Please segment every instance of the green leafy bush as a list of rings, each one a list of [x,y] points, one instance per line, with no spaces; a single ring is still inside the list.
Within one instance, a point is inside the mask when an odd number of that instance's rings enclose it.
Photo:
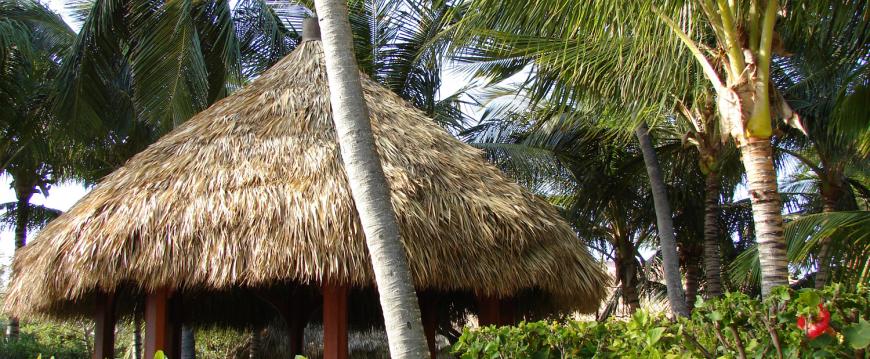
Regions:
[[[0,339],[0,358],[7,359],[34,359],[41,355],[42,358],[69,359],[83,359],[90,358],[91,340],[90,335],[90,327],[83,321],[63,323],[62,324],[49,322],[36,321],[32,322],[22,322],[18,340],[11,340],[7,338]]]
[[[741,293],[730,293],[719,299],[707,301],[699,300],[691,318],[681,318],[675,322],[662,316],[639,311],[628,320],[609,320],[605,322],[525,322],[513,327],[488,327],[475,330],[466,329],[453,349],[461,358],[533,358],[586,357],[609,358],[620,357],[675,358],[693,357],[706,358],[864,358],[870,338],[870,291],[863,287],[847,291],[840,286],[834,285],[822,291],[809,289],[794,291],[787,288],[778,288],[763,302]]]

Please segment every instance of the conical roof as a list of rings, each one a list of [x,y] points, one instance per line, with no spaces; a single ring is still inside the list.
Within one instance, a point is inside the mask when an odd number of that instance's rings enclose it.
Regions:
[[[322,46],[319,41],[306,41],[251,84],[200,113],[140,153],[103,180],[66,213],[50,223],[15,258],[5,308],[15,314],[49,314],[96,291],[111,291],[130,282],[144,291],[162,287],[224,290],[235,287],[261,287],[280,282],[319,283],[326,279],[363,287],[374,285],[370,259],[343,168],[333,126]],[[453,138],[424,114],[387,89],[363,75],[363,85],[379,152],[392,192],[392,199],[417,288],[442,291],[461,290],[490,295],[511,295],[529,289],[553,295],[573,310],[595,311],[604,295],[608,277],[552,206],[517,185],[484,160],[480,151]]]

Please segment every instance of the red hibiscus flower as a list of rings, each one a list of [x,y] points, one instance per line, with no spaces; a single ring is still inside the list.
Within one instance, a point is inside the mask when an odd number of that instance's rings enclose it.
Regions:
[[[797,318],[797,326],[807,333],[808,338],[813,339],[830,330],[830,315],[829,311],[825,309],[823,305],[819,303],[819,315],[814,318],[815,320],[807,324],[807,318],[802,316]]]

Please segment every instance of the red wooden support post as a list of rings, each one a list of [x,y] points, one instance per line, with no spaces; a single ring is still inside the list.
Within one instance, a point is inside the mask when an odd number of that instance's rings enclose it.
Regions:
[[[114,358],[115,312],[114,294],[98,294],[96,300],[96,306],[94,314],[95,328],[93,359],[112,359]]]
[[[478,296],[478,322],[479,326],[497,325],[501,325],[502,321],[501,316],[502,313],[500,300],[496,297],[492,296]]]
[[[418,296],[425,336],[426,336],[431,359],[435,359],[438,353],[436,340],[438,319],[437,312],[437,296],[433,293],[420,293]]]
[[[347,306],[347,299],[348,287],[345,285],[324,283],[322,290],[323,294],[323,327],[324,333],[323,340],[324,344],[323,359],[344,359],[348,358],[348,342],[347,323],[348,319]]]
[[[158,350],[162,351],[173,359],[177,358],[177,356],[171,356],[176,352],[175,348],[178,336],[175,332],[178,326],[172,319],[173,308],[171,307],[170,296],[170,290],[166,288],[161,288],[147,295],[145,306],[145,359],[153,359],[155,354]]]

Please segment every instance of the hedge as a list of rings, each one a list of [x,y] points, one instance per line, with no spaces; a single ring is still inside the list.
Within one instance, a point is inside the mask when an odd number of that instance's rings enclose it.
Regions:
[[[628,320],[611,319],[604,322],[584,321],[555,322],[551,321],[523,322],[516,326],[465,329],[460,339],[453,347],[453,352],[462,358],[618,358],[629,357],[660,358],[868,358],[867,347],[870,342],[870,292],[865,286],[849,289],[834,285],[822,290],[777,288],[763,302],[741,293],[729,293],[718,299],[705,301],[699,298],[691,318],[668,319],[664,315],[638,311]]]

